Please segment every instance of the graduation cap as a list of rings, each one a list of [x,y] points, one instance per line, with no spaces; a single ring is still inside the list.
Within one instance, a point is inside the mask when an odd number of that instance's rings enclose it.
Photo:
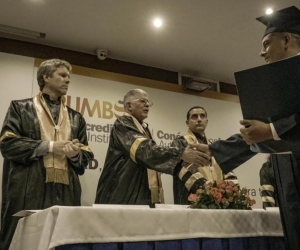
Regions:
[[[263,37],[270,33],[277,32],[287,32],[300,35],[300,11],[297,7],[293,6],[286,8],[272,13],[272,14],[265,15],[257,18],[255,19],[261,22],[265,25],[267,26],[266,30]]]

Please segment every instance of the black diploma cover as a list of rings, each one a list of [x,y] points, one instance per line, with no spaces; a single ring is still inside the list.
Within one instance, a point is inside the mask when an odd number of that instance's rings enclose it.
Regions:
[[[268,123],[270,123],[280,119],[288,117],[300,111],[300,55],[298,55],[293,57],[272,63],[234,73],[243,116],[244,119],[259,120]],[[290,151],[289,145],[289,141],[278,141],[271,140],[253,145],[251,149],[256,152],[268,153],[285,152]]]

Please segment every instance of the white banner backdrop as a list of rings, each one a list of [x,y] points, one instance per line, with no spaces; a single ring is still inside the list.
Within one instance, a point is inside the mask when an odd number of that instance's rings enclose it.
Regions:
[[[87,124],[87,132],[89,144],[95,155],[95,160],[89,164],[84,175],[80,177],[83,192],[82,197],[82,205],[89,205],[93,204],[95,197],[97,184],[103,167],[109,140],[110,130],[117,116],[123,114],[123,106],[120,102],[125,94],[131,89],[138,88],[143,88],[149,95],[149,99],[155,104],[150,109],[149,116],[146,121],[152,130],[155,139],[158,145],[168,146],[173,139],[178,135],[183,135],[187,129],[185,122],[188,109],[193,106],[201,106],[205,108],[208,114],[208,125],[206,130],[206,134],[210,141],[227,138],[231,135],[238,132],[240,127],[239,121],[242,117],[239,104],[231,102],[218,100],[155,89],[113,81],[80,75],[72,74],[67,99],[70,107],[82,113],[86,120]],[[3,109],[1,109],[0,118],[3,121],[9,102],[13,99],[18,99],[36,95],[39,91],[38,85],[36,79],[36,69],[33,65],[33,59],[24,57],[0,53],[0,72],[2,89],[6,90],[1,93],[1,100]],[[261,201],[258,190],[259,186],[259,170],[266,157],[265,155],[257,155],[234,171],[238,176],[241,186],[245,186],[249,189],[249,193],[257,202],[256,207],[261,207]],[[166,203],[173,203],[172,184],[172,177],[167,175],[163,175],[163,182],[166,198]],[[24,84],[24,88],[20,88],[20,83]],[[1,69],[3,64],[7,69]],[[18,79],[13,78],[18,74]],[[8,91],[11,95],[7,95]]]
[[[0,89],[1,87],[0,96],[1,103],[0,114],[0,123],[1,129],[8,108],[12,100],[22,99],[30,97],[32,94],[32,83],[34,68],[33,69],[34,58],[25,57],[9,54],[4,53],[0,53]],[[1,154],[0,159],[0,179],[2,182],[3,164],[3,159]],[[0,197],[0,204],[2,204],[2,190],[1,188]]]

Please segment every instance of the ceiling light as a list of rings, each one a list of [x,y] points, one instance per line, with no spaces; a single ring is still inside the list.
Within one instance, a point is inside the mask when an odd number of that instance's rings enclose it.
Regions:
[[[157,27],[161,27],[162,23],[162,20],[158,18],[156,18],[153,22],[154,26]]]
[[[273,9],[272,8],[268,8],[265,13],[268,14],[272,14],[273,13]]]
[[[10,34],[20,36],[28,37],[33,38],[44,39],[46,36],[46,34],[44,33],[28,30],[14,27],[0,24],[0,33]]]

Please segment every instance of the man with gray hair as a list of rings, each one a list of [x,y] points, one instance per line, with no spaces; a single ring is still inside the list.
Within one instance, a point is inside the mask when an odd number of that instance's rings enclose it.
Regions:
[[[21,210],[44,209],[55,205],[80,206],[81,194],[81,188],[78,175],[82,175],[89,161],[94,156],[88,145],[86,133],[86,123],[81,114],[66,106],[64,97],[67,93],[70,82],[71,65],[65,61],[57,59],[53,59],[42,62],[37,73],[37,78],[40,89],[40,93],[34,97],[22,100],[12,101],[6,115],[0,135],[0,147],[4,160],[2,182],[2,204],[0,250],[8,249],[18,221],[17,217],[11,216]]]
[[[147,124],[143,121],[148,117],[149,108],[154,104],[149,99],[147,93],[140,89],[135,89],[128,92],[124,97],[124,103],[125,113],[115,121],[113,128],[110,135],[110,140],[103,171],[100,177],[97,189],[95,203],[102,204],[121,204],[152,205],[156,203],[164,203],[164,198],[161,180],[161,173],[173,175],[179,175],[183,168],[178,162],[182,160],[200,165],[206,165],[209,160],[207,155],[196,150],[190,147],[170,147],[158,146],[153,139]]]

